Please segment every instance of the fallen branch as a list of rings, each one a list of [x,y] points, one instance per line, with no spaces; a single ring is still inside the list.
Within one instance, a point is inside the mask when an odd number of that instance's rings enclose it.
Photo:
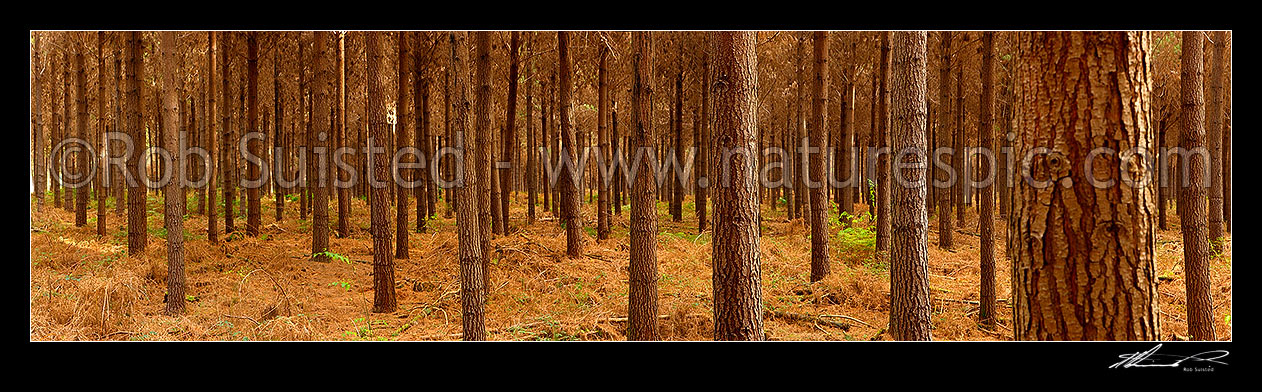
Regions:
[[[833,317],[842,318],[854,321],[869,327],[877,328],[859,319],[849,316],[838,314],[822,314],[818,317],[826,318],[827,317]]]
[[[778,318],[790,321],[816,323],[825,325],[841,329],[847,332],[850,328],[849,324],[822,319],[819,317],[801,314],[791,313],[780,311],[766,310],[765,315],[770,318]]]

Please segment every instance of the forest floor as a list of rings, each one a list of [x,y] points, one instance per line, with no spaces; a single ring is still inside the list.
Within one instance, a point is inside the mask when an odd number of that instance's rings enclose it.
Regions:
[[[108,236],[96,236],[94,209],[85,227],[73,227],[73,214],[48,204],[40,213],[31,208],[30,340],[458,340],[461,331],[455,220],[443,217],[445,202],[439,199],[437,219],[430,220],[428,233],[415,233],[415,212],[409,214],[409,259],[395,259],[398,311],[386,314],[371,313],[372,299],[370,222],[364,200],[352,199],[351,236],[330,239],[330,251],[346,258],[325,263],[310,261],[310,221],[299,219],[298,200],[286,201],[283,222],[274,222],[274,200],[264,196],[260,237],[244,238],[245,215],[236,217],[237,233],[222,236],[218,246],[206,242],[206,218],[190,208],[185,223],[187,313],[178,317],[163,316],[166,264],[161,198],[149,195],[148,248],[142,255],[126,255],[126,217],[115,215],[112,200],[108,203]],[[585,258],[566,259],[564,231],[550,213],[539,207],[537,223],[525,225],[525,195],[514,195],[509,235],[495,238],[486,319],[490,340],[623,340],[626,326],[629,207],[613,217],[611,240],[596,242],[594,204],[583,204],[586,232]],[[809,231],[800,220],[786,221],[783,205],[774,211],[764,204],[761,242],[766,334],[770,340],[891,340],[886,332],[889,304],[888,264],[873,251],[871,225],[864,213],[844,234],[834,213],[830,220],[831,275],[810,285]],[[976,210],[969,208],[955,236],[955,251],[939,250],[936,220],[929,233],[929,268],[935,340],[1011,340],[1010,263],[1004,256],[1005,224],[995,222],[998,325],[993,331],[977,324],[979,238]],[[711,249],[709,232],[698,235],[692,202],[685,201],[682,223],[672,222],[664,201],[658,204],[660,232],[658,236],[660,327],[663,340],[710,340],[712,332]],[[1171,213],[1169,230],[1157,230],[1157,268],[1162,340],[1176,340],[1186,336],[1181,240],[1177,217]],[[1226,239],[1226,251],[1210,261],[1217,338],[1231,340],[1231,238]]]

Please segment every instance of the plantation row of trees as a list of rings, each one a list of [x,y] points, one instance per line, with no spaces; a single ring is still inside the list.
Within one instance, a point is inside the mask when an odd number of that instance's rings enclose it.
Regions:
[[[595,241],[608,241],[612,218],[630,203],[628,339],[657,340],[657,200],[666,201],[673,221],[683,221],[684,193],[692,192],[698,231],[713,234],[714,339],[764,340],[760,263],[761,204],[781,208],[811,231],[811,283],[830,275],[829,215],[848,223],[865,204],[876,223],[876,250],[890,262],[890,335],[898,340],[932,339],[928,260],[930,217],[937,218],[938,247],[952,250],[954,228],[968,205],[977,207],[981,242],[979,319],[984,327],[996,324],[995,257],[1011,257],[1013,332],[1018,340],[1158,340],[1153,232],[1166,226],[1167,204],[1175,198],[1184,240],[1189,329],[1193,339],[1214,339],[1207,261],[1230,228],[1230,113],[1226,33],[1084,32],[779,32],[148,32],[32,33],[32,173],[36,208],[43,208],[47,189],[54,207],[75,211],[76,226],[86,226],[89,198],[95,199],[97,235],[105,235],[109,200],[126,219],[129,255],[147,247],[146,190],[162,192],[167,233],[183,233],[185,214],[205,214],[207,242],[238,232],[236,205],[244,205],[245,236],[259,236],[263,196],[273,195],[276,221],[284,220],[285,201],[299,201],[300,220],[312,216],[310,259],[323,263],[331,258],[330,236],[349,236],[351,197],[369,201],[373,245],[374,312],[395,312],[394,260],[409,258],[408,230],[424,232],[440,207],[458,223],[463,339],[484,340],[493,237],[513,234],[509,198],[526,194],[526,225],[545,219],[564,226],[569,257],[583,257],[586,238],[580,204],[595,202]],[[564,161],[577,162],[587,146],[609,163],[617,152],[628,165],[651,165],[667,157],[684,164],[688,148],[696,148],[693,176],[658,182],[653,176],[601,171],[593,158],[576,172],[549,173]],[[184,311],[182,235],[169,235],[167,314]],[[1103,145],[1117,150],[1208,147],[1208,156],[1160,154],[1153,168],[1144,156],[1119,154],[1091,157],[1090,150]],[[205,148],[206,159],[182,155],[166,161],[148,146]],[[1091,182],[1126,176],[1160,179],[1135,186],[1091,187]],[[164,176],[207,180],[192,189],[174,180],[157,189],[140,180]],[[357,148],[340,171],[320,154],[344,147]],[[993,163],[962,152],[970,146],[1008,152]],[[1154,72],[1155,63],[1179,59],[1178,77]],[[96,155],[63,147],[74,138],[88,141]],[[437,162],[438,179],[406,165]],[[123,151],[108,132],[126,132],[133,148]],[[790,154],[724,154],[732,150],[761,151],[781,147]],[[394,163],[394,151],[411,147],[421,153]],[[1039,188],[1020,178],[1022,172],[1056,185]],[[447,145],[464,153],[431,161]],[[1007,225],[1007,238],[995,239],[995,220]],[[850,181],[844,186],[812,186],[830,178]],[[944,165],[936,165],[941,147],[953,148]],[[784,186],[763,187],[763,172]],[[363,154],[370,142],[388,153]],[[638,148],[656,152],[656,159],[633,154]],[[962,181],[996,175],[994,183]],[[1104,170],[1081,170],[1089,159]],[[456,179],[456,186],[441,187],[439,179]],[[81,185],[73,176],[97,173]],[[197,205],[186,206],[191,189]],[[107,164],[122,155],[125,165]]]

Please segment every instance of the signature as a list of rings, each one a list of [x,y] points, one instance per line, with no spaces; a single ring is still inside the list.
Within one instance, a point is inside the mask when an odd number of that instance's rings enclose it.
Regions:
[[[1109,368],[1128,368],[1165,367],[1176,368],[1180,367],[1186,362],[1227,365],[1226,363],[1218,360],[1230,354],[1225,350],[1212,350],[1188,356],[1165,354],[1156,354],[1163,344],[1159,344],[1146,351],[1118,355],[1122,360],[1110,366]]]

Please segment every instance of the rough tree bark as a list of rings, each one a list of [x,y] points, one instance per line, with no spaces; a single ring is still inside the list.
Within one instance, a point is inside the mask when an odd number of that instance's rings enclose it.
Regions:
[[[336,36],[336,67],[334,71],[337,75],[336,102],[337,107],[334,131],[335,148],[339,150],[345,147],[347,135],[346,126],[347,121],[346,56],[345,46],[346,38],[346,32],[339,32]],[[345,238],[350,235],[349,220],[351,212],[349,189],[342,186],[338,186],[333,189],[337,192],[337,208],[338,212],[337,229],[338,237]],[[342,182],[349,181],[349,174],[345,170],[335,169],[337,173],[337,179]],[[277,119],[281,118],[277,109]],[[278,195],[277,199],[284,199]]]
[[[995,278],[993,189],[992,182],[980,184],[979,226],[980,242],[980,300],[978,317],[981,325],[991,327],[995,326]],[[993,151],[994,130],[992,124],[993,92],[994,79],[993,68],[994,32],[982,32],[982,57],[980,75],[982,83],[978,126],[980,147],[988,151]],[[985,159],[981,159],[980,168],[984,176],[994,177],[992,163]]]
[[[660,340],[657,324],[658,304],[657,240],[658,226],[655,197],[656,185],[653,177],[644,170],[631,178],[630,243],[628,317],[627,335],[629,340]],[[636,161],[630,163],[633,168],[644,162],[640,169],[650,166],[647,159],[634,158],[649,155],[636,153],[651,151],[655,140],[651,106],[653,90],[653,60],[652,33],[640,31],[632,33],[631,76],[631,129],[629,135],[634,151],[629,153]]]
[[[569,54],[569,32],[561,31],[558,35],[558,56],[560,83],[558,95],[559,105],[560,136],[562,144],[562,153],[573,163],[577,163],[576,141],[572,124],[572,101],[571,60]],[[561,201],[561,208],[562,218],[565,225],[567,244],[567,256],[575,258],[583,256],[583,240],[582,221],[580,207],[580,196],[577,186],[577,180],[573,178],[571,171],[566,169],[562,166],[559,182]]]
[[[812,113],[810,132],[810,149],[818,149],[809,158],[809,174],[807,179],[810,183],[810,195],[811,269],[810,282],[817,282],[829,275],[828,241],[830,237],[827,225],[828,203],[825,185],[827,180],[825,161],[827,146],[825,127],[827,118],[825,88],[828,81],[827,62],[829,44],[828,39],[828,32],[818,31],[813,33],[814,78],[813,82]]]
[[[490,32],[481,31],[473,33],[475,52],[473,78],[477,88],[474,98],[475,133],[476,131],[474,152],[477,164],[473,166],[477,177],[476,183],[478,187],[477,198],[481,237],[483,285],[489,290],[490,284],[490,269],[491,249],[490,240],[492,236],[490,199],[491,179],[490,173],[491,167],[490,149],[491,145],[490,96]]]
[[[952,133],[957,132],[954,127],[950,92],[951,64],[951,51],[952,35],[950,31],[942,31],[941,36],[941,45],[940,49],[941,57],[938,82],[939,104],[937,113],[938,117],[938,129],[942,144],[951,145],[945,141],[950,140]],[[954,229],[952,219],[952,209],[951,196],[953,188],[948,181],[948,188],[944,189],[938,200],[938,230],[939,248],[945,250],[951,250],[953,246],[953,239]]]
[[[143,174],[140,165],[144,148],[143,136],[141,124],[140,82],[144,77],[141,65],[143,53],[142,33],[137,31],[127,32],[126,57],[127,83],[127,120],[126,129],[132,142],[132,149],[127,161],[128,176],[133,180],[128,182],[128,254],[134,256],[142,254],[147,246],[146,198],[144,186],[140,176]],[[212,243],[216,241],[213,234],[210,238]]]
[[[185,291],[183,233],[183,206],[185,199],[181,190],[183,182],[179,180],[183,175],[182,165],[172,163],[168,169],[171,173],[170,180],[165,185],[165,203],[164,218],[167,235],[167,287],[165,313],[169,316],[179,315],[185,310]],[[159,74],[163,87],[162,92],[162,120],[165,124],[165,128],[171,132],[165,139],[164,147],[168,151],[177,151],[182,136],[179,128],[178,99],[175,88],[176,56],[176,35],[174,31],[160,32],[158,48],[162,65]]]
[[[1177,184],[1179,193],[1177,209],[1179,213],[1183,241],[1188,330],[1193,340],[1214,340],[1215,336],[1210,287],[1209,262],[1212,249],[1209,236],[1206,191],[1211,179],[1205,178],[1208,164],[1206,158],[1213,160],[1212,155],[1191,153],[1178,156],[1181,180]],[[1181,56],[1181,74],[1182,138],[1179,146],[1188,152],[1203,151],[1205,142],[1206,127],[1205,123],[1206,107],[1203,89],[1204,68],[1203,61],[1204,31],[1186,31],[1182,33]]]
[[[413,102],[412,85],[409,79],[414,73],[413,55],[414,45],[412,33],[399,31],[397,35],[397,70],[396,85],[397,99],[395,104],[396,116],[396,127],[394,131],[395,145],[389,152],[392,157],[399,151],[410,148],[411,136],[413,129]],[[399,159],[398,166],[392,168],[392,177],[397,176],[399,181],[395,186],[396,219],[394,223],[395,233],[395,258],[408,260],[409,239],[407,227],[409,204],[409,195],[413,190],[406,184],[412,181],[412,170],[402,167],[414,164],[411,154],[404,154]]]
[[[509,205],[513,182],[517,142],[516,131],[518,76],[518,53],[520,38],[520,32],[514,31],[511,34],[509,49],[509,81],[507,103],[507,111],[504,131],[502,135],[502,160],[508,162],[508,167],[500,170],[499,181],[500,199],[496,202],[500,202],[501,226],[502,234],[509,234]]]
[[[86,74],[84,62],[84,53],[87,49],[81,39],[74,44],[74,50],[76,81],[75,85],[77,138],[91,145],[91,140],[88,134],[88,112],[86,92]],[[91,182],[88,178],[88,165],[91,154],[85,149],[79,151],[76,155],[76,166],[73,177],[75,184],[75,227],[84,227],[87,222],[88,193]]]
[[[537,152],[533,116],[534,111],[533,100],[533,87],[536,83],[533,78],[533,55],[534,33],[530,31],[526,46],[526,56],[527,60],[526,69],[526,114],[525,118],[527,138],[526,147],[526,162],[525,177],[527,192],[527,225],[533,225],[536,219],[537,185],[538,176],[537,169]]]
[[[607,65],[609,54],[609,48],[601,42],[598,49],[598,103],[597,108],[598,148],[597,152],[600,156],[601,166],[609,165],[611,157],[609,142],[609,131],[606,123],[608,114],[609,92]],[[608,179],[604,170],[598,170],[597,211],[597,239],[602,241],[609,239],[610,225],[610,199],[608,183]]]
[[[1014,190],[1013,218],[1017,229],[1012,270],[1013,328],[1016,340],[1156,340],[1160,336],[1154,266],[1153,187],[1124,183],[1127,177],[1140,181],[1148,169],[1138,154],[1102,154],[1093,158],[1093,171],[1085,170],[1091,148],[1106,146],[1123,152],[1133,148],[1150,150],[1156,144],[1147,113],[1151,87],[1147,32],[1042,32],[1021,34],[1022,57],[1018,79],[1021,83],[1020,135],[1014,142],[1023,177]]]
[[[1209,88],[1205,111],[1207,122],[1205,126],[1205,140],[1210,153],[1209,166],[1208,221],[1208,236],[1211,246],[1211,251],[1222,252],[1224,223],[1222,162],[1223,152],[1222,145],[1223,135],[1223,85],[1225,62],[1226,32],[1220,30],[1213,33],[1211,40],[1213,46],[1212,57],[1212,68],[1209,75]]]
[[[876,209],[877,226],[875,236],[875,247],[878,252],[889,250],[891,222],[890,217],[891,200],[890,193],[890,171],[889,157],[890,151],[882,152],[882,149],[889,149],[890,145],[889,126],[889,113],[890,89],[888,81],[889,73],[890,32],[884,31],[880,35],[879,82],[879,96],[877,114],[876,135],[877,141],[874,145],[876,149],[876,174],[878,183]]]
[[[247,71],[248,79],[247,92],[249,105],[247,117],[248,125],[248,132],[260,132],[258,117],[258,103],[257,96],[258,74],[257,60],[258,54],[258,42],[257,38],[258,32],[248,32],[247,37]],[[261,219],[260,185],[247,187],[247,212],[246,235],[257,238]],[[250,154],[256,156],[261,156],[262,142],[255,138],[250,138],[247,148]],[[260,179],[260,165],[247,164],[247,181],[256,181]]]
[[[758,229],[757,171],[756,137],[757,111],[757,70],[756,37],[754,32],[715,32],[711,34],[714,65],[716,149],[722,150],[716,175],[722,176],[715,190],[715,215],[713,251],[714,340],[764,340],[760,261]]]
[[[329,147],[331,104],[331,82],[334,62],[331,58],[332,33],[327,31],[314,32],[312,54],[314,62],[314,78],[311,82],[310,90],[313,96],[308,132],[308,142],[312,151],[324,151],[324,154],[314,154],[308,160],[311,176],[308,183],[313,192],[311,205],[312,211],[312,260],[318,262],[327,262],[331,260],[329,254],[329,227],[328,210],[330,180],[328,175],[329,169]]]
[[[889,330],[892,338],[899,340],[932,340],[931,304],[929,295],[927,242],[928,218],[925,212],[927,158],[925,134],[927,111],[925,102],[927,74],[926,32],[901,31],[893,33],[890,78],[891,104],[893,117],[890,122],[893,160],[892,176],[896,177],[890,187],[895,205],[892,211],[890,262],[890,304]]]
[[[218,112],[218,99],[219,95],[216,90],[217,78],[223,76],[218,72],[218,40],[220,33],[208,31],[207,60],[207,75],[208,127],[205,137],[205,144],[209,150],[209,158],[207,162],[208,181],[206,186],[207,200],[207,240],[212,244],[218,243],[217,195],[215,189],[220,167],[219,162],[218,136],[222,130],[221,118]],[[133,94],[128,94],[130,100]],[[133,197],[129,194],[129,200]]]
[[[281,90],[280,59],[280,47],[281,33],[276,33],[273,37],[273,96],[274,104],[273,151],[281,151],[284,146],[282,140],[283,135],[284,113],[285,108]],[[275,219],[278,223],[283,220],[284,203],[286,192],[279,183],[286,167],[283,153],[275,153],[272,157],[272,171],[276,177],[273,181],[273,189],[275,209]]]
[[[391,247],[389,209],[389,162],[386,154],[380,150],[382,143],[389,138],[389,128],[386,117],[384,61],[384,38],[381,32],[367,32],[366,36],[367,58],[367,75],[368,91],[366,111],[369,120],[370,144],[368,165],[371,178],[366,178],[370,187],[369,197],[373,243],[373,279],[374,301],[372,311],[378,313],[390,313],[396,310],[394,267],[390,252]]]
[[[477,209],[478,176],[469,173],[480,163],[475,155],[465,151],[466,144],[465,136],[472,125],[470,98],[470,84],[466,80],[469,74],[468,57],[469,53],[465,32],[452,32],[450,36],[451,53],[449,67],[452,71],[451,89],[455,100],[451,107],[455,115],[452,132],[455,141],[454,146],[463,151],[462,160],[455,165],[458,172],[463,172],[456,188],[459,200],[455,202],[457,211],[459,265],[463,339],[467,341],[485,340],[487,335],[484,323],[483,309],[486,296],[486,288],[483,276],[482,228]]]

